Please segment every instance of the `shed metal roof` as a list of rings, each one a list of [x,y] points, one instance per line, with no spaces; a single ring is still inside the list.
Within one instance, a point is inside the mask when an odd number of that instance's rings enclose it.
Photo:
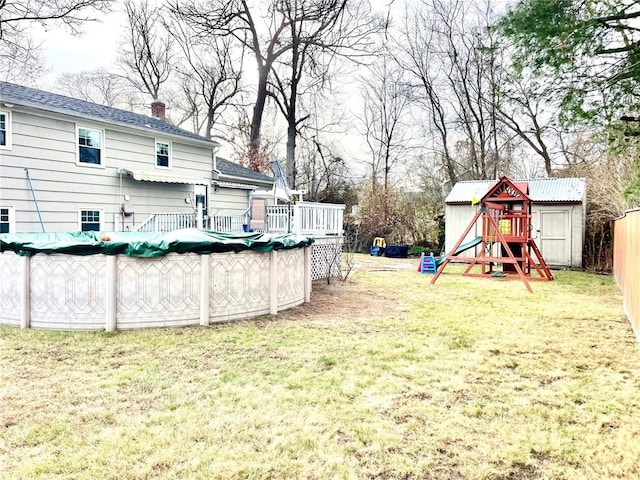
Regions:
[[[584,178],[540,178],[536,179],[513,179],[512,181],[516,183],[526,182],[528,185],[528,196],[534,202],[542,203],[546,202],[551,203],[579,203],[583,201],[586,188],[586,183]],[[479,180],[477,181],[461,181],[455,184],[445,201],[446,204],[466,203],[470,202],[473,197],[480,199],[498,182],[495,180]]]

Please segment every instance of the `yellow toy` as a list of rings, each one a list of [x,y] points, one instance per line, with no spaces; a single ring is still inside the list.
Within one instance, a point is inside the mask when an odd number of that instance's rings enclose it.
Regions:
[[[384,253],[386,246],[386,242],[384,238],[380,237],[376,237],[373,241],[372,247],[370,249],[370,255],[375,256],[382,256]]]

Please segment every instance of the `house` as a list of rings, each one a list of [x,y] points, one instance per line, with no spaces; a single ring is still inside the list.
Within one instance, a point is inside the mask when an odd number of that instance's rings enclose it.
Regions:
[[[98,230],[109,231],[164,231],[193,226],[224,232],[241,232],[246,229],[276,233],[295,233],[314,236],[313,257],[313,279],[339,275],[343,230],[343,205],[320,204],[298,200],[295,205],[277,205],[278,188],[274,186],[274,178],[250,170],[217,156],[218,143],[174,126],[164,121],[164,105],[158,101],[151,104],[152,116],[146,116],[10,83],[0,81],[0,233],[53,232]]]
[[[539,178],[539,179],[512,180],[527,189],[526,193],[531,200],[533,237],[547,264],[554,267],[568,267],[581,268],[583,264],[583,250],[585,239],[586,201],[586,184],[583,178]],[[496,180],[483,180],[479,181],[462,181],[455,184],[445,201],[445,252],[450,252],[480,207],[478,202],[496,184]],[[480,222],[469,233],[464,241],[470,241],[481,235],[482,226]],[[477,253],[471,249],[459,256],[473,257]]]
[[[195,218],[205,227],[215,215],[231,217],[246,215],[252,190],[272,188],[273,179],[220,158],[216,155],[218,143],[174,126],[164,120],[164,105],[159,102],[152,103],[152,116],[146,116],[10,83],[0,81],[0,233],[80,231],[93,230],[129,230],[164,229],[192,226]]]

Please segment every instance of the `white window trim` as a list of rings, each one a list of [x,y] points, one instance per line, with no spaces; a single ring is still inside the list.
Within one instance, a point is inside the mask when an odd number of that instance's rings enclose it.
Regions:
[[[0,114],[5,114],[6,140],[6,145],[0,145],[0,150],[12,150],[12,112],[10,111],[0,110]]]
[[[153,154],[154,164],[155,168],[161,170],[170,170],[172,167],[173,146],[171,141],[160,139],[154,139],[154,156]],[[167,144],[169,147],[169,151],[168,166],[166,167],[158,165],[157,160],[157,144],[160,143]]]
[[[84,167],[95,168],[99,168],[103,169],[106,168],[106,146],[105,129],[85,124],[76,124],[75,154],[76,156],[76,165]],[[100,164],[95,164],[84,162],[80,162],[80,155],[79,150],[80,146],[79,141],[79,131],[81,128],[84,129],[97,131],[101,132],[100,162]]]
[[[15,226],[15,206],[11,205],[0,205],[0,208],[4,209],[8,209],[9,221],[9,233],[16,233]]]
[[[99,231],[105,231],[104,225],[105,227],[104,209],[100,208],[92,207],[79,207],[77,216],[78,222],[78,231],[82,233],[82,211],[98,211],[100,215],[100,222]]]

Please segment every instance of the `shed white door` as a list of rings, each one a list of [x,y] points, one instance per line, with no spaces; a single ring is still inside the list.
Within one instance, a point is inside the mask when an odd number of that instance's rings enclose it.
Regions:
[[[540,211],[540,230],[538,243],[542,254],[547,264],[554,265],[570,265],[571,257],[570,218],[569,211],[564,210],[562,211]]]

